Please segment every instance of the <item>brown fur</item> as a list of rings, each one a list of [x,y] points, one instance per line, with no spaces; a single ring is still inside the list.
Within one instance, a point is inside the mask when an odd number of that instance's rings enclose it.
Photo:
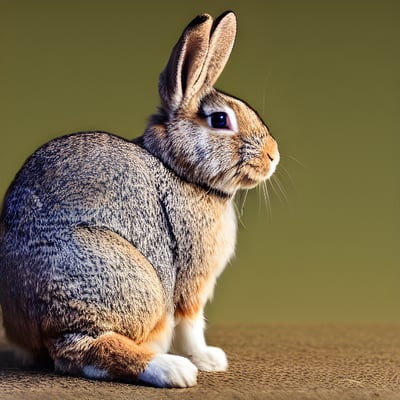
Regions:
[[[134,341],[122,335],[114,333],[106,333],[95,339],[84,338],[80,341],[75,342],[70,346],[64,342],[58,341],[49,345],[52,358],[60,361],[56,366],[60,372],[77,375],[81,375],[82,370],[86,365],[106,372],[108,374],[103,378],[132,381],[136,380],[138,375],[143,372],[147,364],[154,354],[142,346],[137,345]]]
[[[240,100],[217,91],[213,86],[226,64],[235,39],[236,19],[232,12],[226,12],[214,21],[208,14],[200,15],[187,25],[159,79],[160,109],[152,118],[143,135],[133,142],[102,132],[85,132],[56,139],[44,145],[29,158],[8,190],[0,220],[0,300],[3,309],[4,323],[9,338],[35,355],[48,352],[55,362],[58,371],[98,378],[135,381],[139,374],[153,384],[164,386],[194,385],[197,368],[188,361],[179,357],[159,355],[169,350],[174,327],[179,334],[187,356],[203,370],[224,370],[227,365],[224,351],[205,345],[202,316],[206,301],[212,296],[215,282],[234,253],[236,229],[233,201],[236,190],[253,186],[267,178],[273,172],[279,159],[276,143],[257,113]],[[217,114],[232,115],[232,126],[217,126],[212,117]]]

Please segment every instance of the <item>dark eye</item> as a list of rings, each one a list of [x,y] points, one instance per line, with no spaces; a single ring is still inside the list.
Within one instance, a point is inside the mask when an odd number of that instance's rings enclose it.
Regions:
[[[226,112],[215,112],[211,114],[207,118],[209,126],[215,129],[230,129],[229,118]]]

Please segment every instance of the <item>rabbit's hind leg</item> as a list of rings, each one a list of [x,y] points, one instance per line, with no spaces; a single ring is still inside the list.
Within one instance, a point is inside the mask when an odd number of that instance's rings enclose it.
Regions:
[[[122,335],[112,332],[101,335],[97,338],[81,334],[67,334],[53,341],[52,345],[55,370],[62,373],[84,376],[93,379],[135,381],[137,377],[144,369],[153,356],[151,352],[139,346],[132,340]]]
[[[153,267],[137,249],[118,235],[105,229],[85,228],[75,229],[73,238],[69,243],[68,253],[61,259],[68,259],[68,267],[59,268],[60,273],[51,276],[53,286],[57,288],[56,293],[62,292],[62,297],[53,295],[53,300],[42,320],[42,328],[47,339],[45,344],[55,363],[56,371],[96,379],[138,382],[160,387],[186,387],[196,384],[197,369],[187,358],[166,354],[170,345],[174,322],[167,310],[165,296],[161,283]]]
[[[112,332],[108,332],[95,339],[91,337],[79,334],[67,334],[53,342],[55,367],[58,372],[82,376],[92,379],[113,380],[132,382],[140,382],[159,387],[187,387],[196,385],[197,369],[187,358],[168,354],[154,354],[144,345],[138,345],[132,340],[122,335]]]

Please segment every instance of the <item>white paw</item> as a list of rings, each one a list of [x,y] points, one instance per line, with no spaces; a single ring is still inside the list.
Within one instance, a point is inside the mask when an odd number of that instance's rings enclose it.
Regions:
[[[226,371],[228,367],[228,363],[227,358],[225,352],[221,349],[216,347],[208,346],[205,349],[198,353],[194,354],[190,356],[190,360],[197,366],[199,370],[209,372],[213,372]]]
[[[139,375],[138,379],[143,382],[158,387],[188,387],[196,385],[197,381],[197,373],[198,371],[196,367],[191,361],[186,358],[179,356],[167,354],[158,354],[148,364],[144,372]]]

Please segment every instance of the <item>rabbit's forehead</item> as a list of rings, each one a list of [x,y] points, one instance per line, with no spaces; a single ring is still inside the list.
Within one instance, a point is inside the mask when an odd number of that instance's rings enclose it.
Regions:
[[[235,112],[237,121],[238,122],[239,132],[244,135],[250,135],[255,133],[259,134],[264,133],[268,133],[268,129],[256,112],[249,106],[244,102],[238,99],[231,97],[225,96],[227,103],[232,109]]]

